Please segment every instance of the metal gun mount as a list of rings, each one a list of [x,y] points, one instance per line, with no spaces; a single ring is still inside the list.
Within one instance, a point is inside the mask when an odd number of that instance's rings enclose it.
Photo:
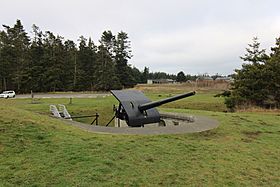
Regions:
[[[111,92],[114,96],[119,102],[119,106],[115,110],[115,115],[111,120],[106,126],[110,125],[109,124],[115,117],[122,120],[125,120],[128,126],[133,127],[139,127],[144,126],[144,124],[154,123],[158,123],[161,119],[160,115],[158,111],[155,107],[184,98],[194,95],[195,95],[195,91],[175,96],[157,101],[153,101],[153,102],[146,97],[142,92],[135,90],[111,90]]]

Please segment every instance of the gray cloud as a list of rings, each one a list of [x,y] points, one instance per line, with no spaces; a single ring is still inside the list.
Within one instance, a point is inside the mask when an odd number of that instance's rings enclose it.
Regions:
[[[129,62],[139,68],[147,66],[153,71],[165,71],[169,73],[176,73],[182,70],[186,73],[194,74],[207,72],[212,74],[215,73],[227,74],[232,73],[234,69],[240,67],[241,63],[239,56],[243,55],[248,44],[254,36],[259,36],[263,48],[268,48],[274,45],[275,38],[279,36],[280,24],[279,1],[273,0],[264,1],[258,0],[237,0],[233,1],[211,0],[172,0],[157,0],[153,1],[143,0],[139,1],[119,0],[79,0],[81,1],[53,0],[46,1],[30,0],[24,1],[18,0],[12,0],[6,1],[2,0],[0,15],[1,24],[6,24],[10,25],[14,24],[16,19],[21,19],[26,29],[29,31],[33,22],[43,30],[49,30],[61,35],[68,39],[77,40],[80,35],[91,37],[96,43],[104,30],[111,30],[115,33],[122,30],[128,33],[132,43],[133,59]]]

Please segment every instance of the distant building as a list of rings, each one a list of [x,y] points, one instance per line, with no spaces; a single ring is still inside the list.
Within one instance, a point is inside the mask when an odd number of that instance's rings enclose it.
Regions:
[[[147,84],[172,84],[176,82],[175,80],[171,79],[148,79],[147,82]]]
[[[215,80],[215,82],[232,82],[233,80],[233,78],[231,77],[217,77]]]
[[[204,80],[209,81],[213,81],[213,78],[209,77],[206,77],[202,76],[200,77],[199,77],[195,80],[197,81],[201,81],[199,80],[203,81]]]
[[[153,84],[153,80],[149,79],[147,80],[147,84]]]
[[[212,77],[206,76],[201,76],[196,79],[196,87],[206,87],[214,89],[222,89],[226,90],[229,89],[230,85],[230,84],[233,80],[233,78],[229,77],[218,77],[214,80]]]

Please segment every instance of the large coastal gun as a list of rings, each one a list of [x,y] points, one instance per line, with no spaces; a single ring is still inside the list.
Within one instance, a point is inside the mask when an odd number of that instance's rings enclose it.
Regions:
[[[128,126],[133,127],[143,127],[145,123],[146,124],[154,123],[158,123],[162,120],[158,111],[155,107],[171,102],[188,97],[194,95],[195,95],[195,91],[175,96],[157,101],[153,101],[153,102],[145,96],[142,92],[135,90],[111,90],[111,92],[114,96],[119,102],[119,106],[115,109],[115,115],[111,120],[106,126],[108,126],[110,123],[115,117],[121,120],[125,120]]]

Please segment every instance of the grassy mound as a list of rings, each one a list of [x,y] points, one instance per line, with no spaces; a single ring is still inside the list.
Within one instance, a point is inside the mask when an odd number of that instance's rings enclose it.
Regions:
[[[280,123],[280,116],[276,114],[235,113],[231,114],[227,113],[186,109],[162,108],[162,110],[169,111],[192,113],[200,115],[206,115],[218,119],[221,123],[217,129],[206,132],[194,134],[149,136],[105,135],[86,132],[80,129],[67,125],[56,119],[48,117],[45,113],[49,100],[41,100],[42,104],[28,105],[26,100],[1,100],[0,107],[0,164],[0,186],[130,186],[183,186],[187,185],[204,186],[224,185],[243,186],[278,186],[280,182]],[[76,99],[71,110],[78,112],[81,106],[85,106],[86,100]],[[107,99],[101,99],[99,105],[106,105]],[[56,102],[67,102],[62,99]]]

